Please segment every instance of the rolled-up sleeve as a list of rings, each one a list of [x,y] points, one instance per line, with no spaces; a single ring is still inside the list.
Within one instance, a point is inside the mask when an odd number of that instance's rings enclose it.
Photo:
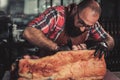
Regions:
[[[52,26],[53,28],[56,22],[57,14],[56,10],[52,9],[53,8],[48,8],[45,12],[40,14],[39,17],[37,17],[28,24],[29,27],[34,27],[41,30],[42,32],[46,34],[47,33],[48,33],[51,28],[52,30]]]
[[[100,41],[104,40],[107,36],[107,33],[106,32],[100,24],[98,21],[94,26],[94,27],[90,29],[90,37],[91,37],[95,40]]]

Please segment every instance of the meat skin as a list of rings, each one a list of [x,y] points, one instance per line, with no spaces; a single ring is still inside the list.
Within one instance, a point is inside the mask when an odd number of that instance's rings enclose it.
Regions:
[[[19,71],[18,71],[20,78],[19,76],[18,80],[102,80],[104,77],[106,73],[106,64],[103,55],[101,59],[99,59],[92,54],[94,54],[94,50],[79,50],[77,51],[62,51],[58,52],[54,55],[48,56],[42,58],[36,59],[21,59],[19,62]]]

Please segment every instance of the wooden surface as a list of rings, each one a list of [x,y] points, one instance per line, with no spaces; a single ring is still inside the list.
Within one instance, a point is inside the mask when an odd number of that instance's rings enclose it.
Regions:
[[[104,80],[120,80],[120,72],[111,72],[108,70],[107,69],[107,74],[105,75]]]

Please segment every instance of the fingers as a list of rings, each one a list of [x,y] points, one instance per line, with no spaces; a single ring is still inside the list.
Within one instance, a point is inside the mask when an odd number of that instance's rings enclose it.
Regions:
[[[73,45],[72,48],[72,50],[81,50],[81,48],[77,45]]]
[[[40,57],[36,56],[32,55],[34,56],[26,55],[22,57],[25,59],[38,59]]]
[[[24,55],[23,58],[25,59],[29,59],[32,58],[28,55]]]
[[[101,59],[104,53],[104,51],[98,49],[98,50],[95,51],[94,56],[99,58],[100,59]]]
[[[102,56],[104,52],[104,51],[100,51],[99,58],[100,60]]]
[[[96,49],[94,53],[95,58],[99,53],[99,49]]]
[[[72,50],[83,50],[87,49],[87,48],[86,44],[82,44],[78,45],[74,45],[72,46]]]

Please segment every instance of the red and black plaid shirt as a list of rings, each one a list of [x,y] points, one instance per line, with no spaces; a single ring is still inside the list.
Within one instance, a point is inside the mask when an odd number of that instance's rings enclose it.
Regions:
[[[68,15],[66,14],[65,13],[65,7],[63,6],[57,6],[55,7],[51,7],[47,9],[42,13],[38,16],[40,17],[35,18],[34,20],[30,22],[28,26],[33,27],[34,27],[41,30],[46,36],[47,37],[50,39],[55,41],[63,30],[65,23],[65,15]],[[93,28],[89,28],[88,31],[89,29],[89,37],[92,37],[96,40],[102,40],[106,38],[106,33],[103,29],[101,25],[97,22],[96,23]]]
[[[41,14],[40,15],[40,16],[36,18],[31,22],[30,22],[29,26],[35,27],[39,29],[49,38],[53,40],[55,40],[59,35],[63,29],[64,28],[65,20],[65,7],[61,6],[55,6],[57,7],[53,7],[49,8],[46,10]]]

